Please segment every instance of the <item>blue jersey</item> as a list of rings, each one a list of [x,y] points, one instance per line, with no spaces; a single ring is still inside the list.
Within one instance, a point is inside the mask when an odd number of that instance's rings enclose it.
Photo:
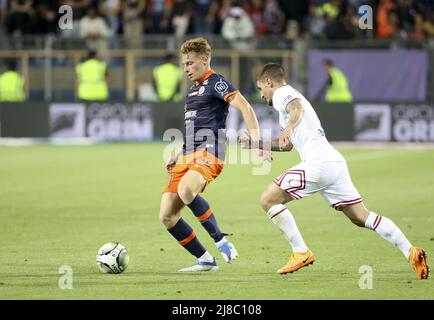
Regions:
[[[183,152],[186,154],[198,150],[207,150],[222,160],[224,160],[226,147],[226,138],[225,131],[229,105],[227,101],[229,97],[239,92],[234,86],[221,75],[216,73],[210,69],[204,76],[204,77],[191,86],[187,94],[184,107],[185,115],[185,124]]]

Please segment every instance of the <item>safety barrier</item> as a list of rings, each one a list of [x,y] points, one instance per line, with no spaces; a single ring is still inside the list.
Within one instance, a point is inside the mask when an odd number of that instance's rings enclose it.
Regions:
[[[0,107],[0,137],[46,137],[78,138],[87,137],[97,141],[139,141],[162,140],[167,129],[176,129],[183,131],[184,109],[182,104],[150,103],[135,102],[131,103],[108,103],[104,102],[84,103],[73,103],[54,102],[50,103],[3,103]],[[315,104],[314,106],[327,136],[330,141],[369,141],[426,142],[434,142],[434,105],[415,103],[355,103],[353,104]],[[277,137],[280,131],[277,112],[271,107],[261,104],[252,104],[262,130],[269,130],[272,137]],[[227,129],[236,132],[243,128],[243,121],[240,113],[231,107],[227,122]]]

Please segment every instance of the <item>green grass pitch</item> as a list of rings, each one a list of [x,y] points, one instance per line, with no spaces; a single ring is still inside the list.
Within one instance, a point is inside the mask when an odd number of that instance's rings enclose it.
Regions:
[[[210,237],[186,208],[182,214],[196,231],[200,240],[219,261],[219,272],[199,274],[178,274],[177,270],[194,262],[193,258],[166,232],[158,217],[161,194],[166,175],[162,158],[164,143],[144,144],[106,144],[91,146],[54,146],[0,147],[0,230],[1,234],[0,299],[434,299],[434,280],[420,281],[400,252],[373,232],[353,225],[342,214],[329,207],[319,195],[289,204],[304,238],[317,257],[315,264],[284,277],[277,275],[275,271],[286,262],[290,247],[259,207],[259,196],[273,178],[299,161],[297,153],[275,153],[270,173],[266,175],[252,175],[252,164],[227,164],[221,176],[208,187],[204,194],[216,215],[222,231],[235,234],[231,238],[241,256],[231,264],[224,263]],[[413,243],[426,249],[429,263],[434,267],[434,149],[366,149],[343,147],[339,150],[346,156],[354,182],[369,208],[393,220]],[[127,247],[131,258],[129,268],[121,275],[100,274],[96,267],[95,256],[99,246],[110,241],[119,241]],[[373,271],[373,289],[359,289],[360,266],[370,266]],[[66,265],[72,269],[72,289],[59,289],[59,281],[63,275],[58,269]]]

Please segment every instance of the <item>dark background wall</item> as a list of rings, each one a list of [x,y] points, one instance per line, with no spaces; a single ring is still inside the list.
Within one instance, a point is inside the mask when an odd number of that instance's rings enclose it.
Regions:
[[[79,103],[2,103],[0,107],[0,137],[26,137],[37,138],[60,137],[66,138],[71,137],[89,137],[99,141],[125,141],[136,140],[140,141],[163,140],[163,135],[168,128],[183,130],[184,116],[184,109],[182,104],[146,103],[93,103],[89,104]],[[330,104],[321,103],[313,104],[329,141],[387,141],[410,142],[434,142],[434,106],[420,103],[374,103]],[[268,106],[260,104],[254,104],[254,109],[262,129],[275,129],[278,124],[278,117],[276,112]],[[228,118],[228,128],[238,130],[244,126],[241,114],[233,109]],[[274,139],[280,132],[273,130]]]

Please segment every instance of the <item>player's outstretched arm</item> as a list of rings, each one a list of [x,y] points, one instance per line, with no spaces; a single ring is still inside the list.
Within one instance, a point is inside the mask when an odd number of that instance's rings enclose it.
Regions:
[[[238,93],[228,98],[228,103],[237,109],[241,112],[250,136],[252,143],[256,143],[260,140],[259,125],[254,111],[249,102],[245,99],[243,95]]]
[[[272,151],[283,152],[287,152],[291,151],[293,147],[292,142],[287,145],[283,147],[279,146],[279,139],[275,139],[271,140],[270,145],[267,147],[265,142],[261,139],[262,140],[259,140],[258,148],[267,150],[268,149]],[[250,149],[254,148],[250,136],[246,135],[245,135],[238,137],[238,141],[243,149]]]
[[[255,148],[259,156],[268,161],[274,160],[272,158],[271,151],[268,149],[259,148],[260,136],[259,124],[254,111],[250,103],[246,100],[242,94],[238,93],[230,97],[227,102],[234,107],[239,110],[242,114],[244,121],[249,132],[249,138],[254,150]]]

